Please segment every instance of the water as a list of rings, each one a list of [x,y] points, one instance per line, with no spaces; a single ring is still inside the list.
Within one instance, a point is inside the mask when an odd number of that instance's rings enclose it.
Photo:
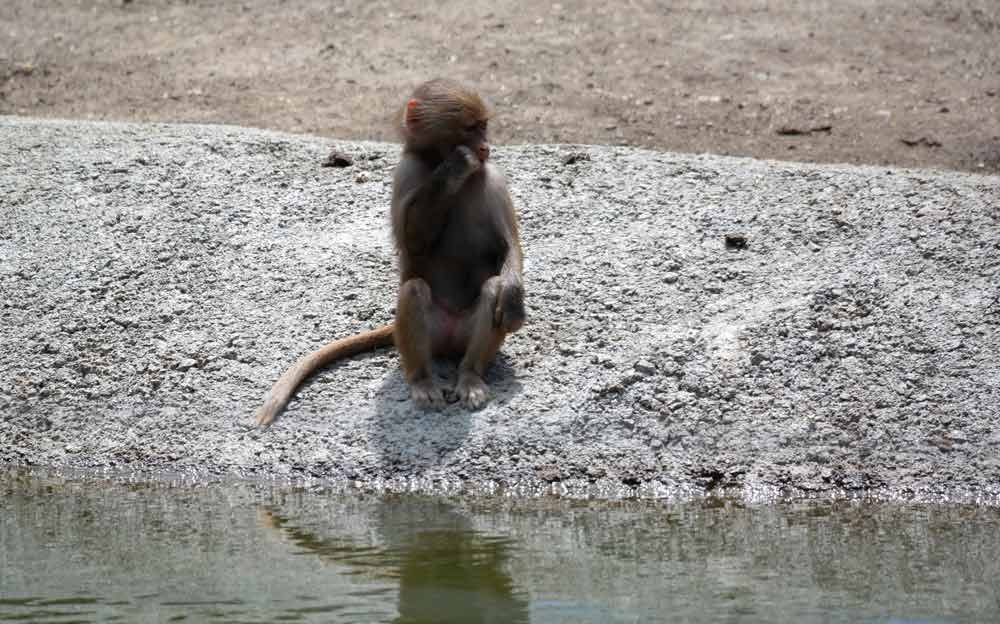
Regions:
[[[837,501],[745,505],[732,500],[710,499],[682,504],[658,502],[587,503],[582,501],[437,498],[334,493],[248,483],[203,486],[60,477],[0,470],[0,621],[86,622],[90,621],[496,623],[741,622],[865,622],[888,623],[1000,621],[1000,509],[993,507],[914,505]]]

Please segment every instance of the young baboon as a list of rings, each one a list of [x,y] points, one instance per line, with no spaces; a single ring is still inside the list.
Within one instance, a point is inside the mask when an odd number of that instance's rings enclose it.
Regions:
[[[516,216],[502,173],[491,162],[487,132],[490,110],[475,92],[451,80],[435,79],[418,86],[397,117],[404,150],[394,174],[391,213],[392,231],[399,256],[400,285],[394,324],[333,342],[297,361],[274,385],[257,414],[257,425],[268,425],[283,408],[298,385],[314,371],[338,359],[395,342],[414,401],[422,407],[443,407],[444,395],[431,374],[431,359],[435,355],[460,357],[456,393],[465,406],[474,409],[486,403],[488,390],[481,376],[508,334],[520,328],[525,320],[521,246]]]

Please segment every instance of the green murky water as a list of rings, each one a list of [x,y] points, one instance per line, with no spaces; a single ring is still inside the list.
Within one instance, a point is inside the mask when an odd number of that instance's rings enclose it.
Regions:
[[[656,502],[592,503],[552,500],[459,499],[326,493],[253,484],[199,486],[43,476],[0,470],[0,621],[53,622],[124,621],[196,622],[595,623],[640,622],[1000,622],[1000,510],[994,507],[882,504],[855,502],[799,502],[755,506],[715,499],[683,504]]]

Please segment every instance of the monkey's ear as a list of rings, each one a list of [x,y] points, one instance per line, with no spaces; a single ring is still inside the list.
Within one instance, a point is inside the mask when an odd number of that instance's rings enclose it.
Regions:
[[[411,129],[419,124],[419,117],[420,117],[418,108],[419,104],[416,99],[410,99],[407,103],[404,111],[403,122],[404,127]]]

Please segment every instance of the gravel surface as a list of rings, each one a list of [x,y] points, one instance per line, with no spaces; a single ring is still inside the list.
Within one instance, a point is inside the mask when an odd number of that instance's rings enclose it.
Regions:
[[[448,487],[505,488],[602,496],[691,494],[710,489],[755,493],[872,493],[983,499],[1000,495],[1000,289],[1000,178],[965,174],[783,163],[607,147],[539,145],[497,149],[495,159],[507,172],[524,231],[529,323],[512,336],[488,374],[494,400],[482,411],[421,412],[411,406],[394,351],[384,350],[337,363],[309,382],[271,430],[252,429],[252,415],[269,386],[293,359],[325,342],[392,320],[395,291],[394,257],[387,229],[390,177],[399,149],[392,144],[344,142],[233,127],[69,122],[0,118],[0,464],[221,476],[275,476],[426,490]],[[322,167],[333,148],[354,159],[348,167]],[[437,373],[454,382],[454,365],[443,362]]]

